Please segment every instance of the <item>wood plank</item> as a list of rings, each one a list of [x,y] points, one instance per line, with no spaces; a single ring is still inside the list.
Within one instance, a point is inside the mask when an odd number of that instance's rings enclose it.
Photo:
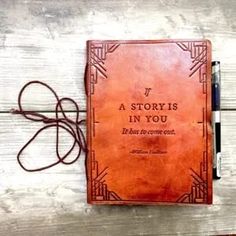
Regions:
[[[213,59],[222,61],[222,108],[227,109],[236,109],[236,104],[236,66],[235,62],[236,54],[235,46],[236,40],[235,28],[236,16],[234,10],[236,6],[236,2],[232,0],[224,1],[209,0],[209,1],[188,0],[180,1],[135,1],[114,1],[106,0],[98,1],[94,0],[84,1],[70,0],[66,1],[62,0],[45,1],[41,0],[21,1],[10,1],[0,1],[0,105],[0,111],[7,111],[16,106],[18,92],[25,83],[31,80],[41,80],[48,83],[58,92],[59,96],[67,96],[75,99],[82,109],[86,109],[83,81],[85,62],[85,44],[87,39],[149,39],[172,38],[207,38],[212,41],[213,49]],[[54,108],[54,98],[43,89],[34,89],[25,98],[25,107],[30,110],[42,110],[49,111]]]
[[[172,38],[196,38],[205,37],[211,39],[213,46],[213,59],[222,61],[222,105],[224,109],[236,109],[236,66],[235,62],[236,53],[234,49],[236,41],[236,17],[235,13],[236,1],[230,0],[221,1],[217,0],[202,1],[196,0],[171,1],[153,0],[149,1],[139,0],[102,1],[53,0],[49,1],[41,0],[1,0],[0,5],[0,111],[7,111],[16,105],[17,95],[21,87],[30,80],[42,80],[52,86],[60,95],[74,98],[81,107],[85,110],[85,97],[83,89],[83,77],[85,61],[85,43],[87,39],[145,39]],[[22,171],[16,161],[16,154],[22,146],[42,124],[29,122],[20,117],[7,114],[0,114],[0,235],[137,235],[208,235],[236,233],[236,189],[235,185],[236,175],[236,128],[235,124],[236,112],[224,111],[222,115],[223,178],[219,181],[214,181],[214,206],[129,206],[91,206],[86,203],[86,182],[84,168],[84,156],[76,163],[69,166],[59,165],[49,170],[37,173],[29,173]],[[26,152],[28,164],[39,165],[54,161],[55,135],[53,129],[46,137],[42,137]],[[54,98],[43,89],[35,88],[26,98],[25,109],[48,111],[54,110]],[[71,144],[66,135],[61,138],[62,152]],[[74,108],[66,106],[70,111]]]
[[[45,171],[33,173],[27,173],[20,168],[16,161],[17,152],[42,124],[28,121],[20,116],[8,114],[0,114],[0,148],[1,152],[0,167],[0,235],[32,235],[32,231],[36,235],[186,235],[208,235],[223,234],[236,232],[235,216],[236,212],[236,160],[235,156],[236,150],[236,112],[224,111],[222,115],[222,138],[223,160],[223,179],[214,182],[214,204],[210,206],[93,206],[86,204],[86,182],[84,168],[84,155],[77,163],[68,166],[60,165]],[[55,147],[55,130],[49,130],[46,136],[39,138],[32,147],[26,150],[25,155],[33,159],[28,164],[42,164],[46,161],[52,161]],[[62,134],[61,143],[63,152],[71,144],[70,140]],[[52,116],[52,112],[44,114]]]

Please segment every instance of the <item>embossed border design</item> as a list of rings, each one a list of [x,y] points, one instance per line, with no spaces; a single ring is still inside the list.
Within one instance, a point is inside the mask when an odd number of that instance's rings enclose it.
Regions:
[[[99,170],[98,162],[96,161],[95,157],[95,153],[96,152],[92,151],[92,188],[91,190],[92,200],[97,201],[121,201],[122,199],[113,191],[108,190],[108,187],[104,178],[107,174],[108,167],[106,167],[101,170]]]
[[[190,168],[191,174],[191,176],[193,180],[190,192],[182,195],[178,198],[176,202],[181,203],[207,203],[207,180],[208,176],[207,163],[207,154],[205,150],[203,153],[203,158],[201,162],[200,163],[199,170],[198,172]]]
[[[98,77],[103,79],[107,79],[108,77],[106,73],[107,71],[105,65],[105,61],[107,57],[107,54],[114,52],[118,48],[120,44],[108,43],[92,43],[89,49],[88,66],[89,64],[88,70],[90,78],[89,91],[89,96],[93,95],[95,91],[95,86],[98,82]],[[99,168],[98,162],[95,158],[95,151],[91,150],[92,154],[91,169],[91,200],[96,201],[121,201],[121,198],[113,191],[109,191],[108,187],[104,178],[107,174],[108,166],[101,170]],[[90,118],[90,129],[94,138],[95,136],[95,125],[100,122],[96,120],[95,115],[95,108],[90,105],[90,111],[91,115]],[[89,142],[92,143],[92,141]]]
[[[190,192],[185,193],[178,198],[176,202],[181,203],[208,203],[208,150],[207,152],[208,147],[208,143],[207,120],[207,80],[206,76],[207,72],[207,44],[205,41],[199,42],[192,42],[187,41],[185,42],[181,41],[175,43],[184,51],[189,52],[192,60],[192,65],[190,68],[190,72],[189,77],[193,76],[197,71],[199,74],[199,82],[202,83],[202,88],[203,86],[202,92],[205,96],[205,107],[202,108],[202,121],[197,122],[202,125],[203,133],[203,137],[205,140],[205,149],[203,152],[202,160],[200,163],[198,172],[190,168],[192,180],[193,180]]]
[[[107,74],[106,73],[107,71],[105,65],[105,61],[107,57],[107,54],[114,52],[120,45],[121,44],[105,43],[92,43],[90,47],[90,57],[88,58],[89,70],[91,87],[90,88],[90,94],[94,94],[94,89],[95,89],[94,85],[98,82],[98,78],[100,75],[100,78],[107,78]]]
[[[189,52],[192,59],[193,64],[190,68],[190,72],[189,77],[192,77],[195,73],[199,72],[199,82],[202,83],[202,92],[205,96],[205,109],[203,106],[203,120],[197,123],[202,123],[203,131],[203,135],[205,138],[205,145],[206,145],[202,160],[199,166],[199,171],[197,171],[190,169],[193,182],[191,187],[191,191],[180,196],[176,201],[178,203],[207,203],[208,199],[208,155],[207,146],[208,142],[207,123],[205,118],[207,115],[207,51],[207,45],[205,41],[161,41],[158,43],[175,43],[180,48],[184,51]],[[90,98],[90,114],[92,114],[91,97],[94,93],[94,86],[97,82],[98,78],[98,74],[100,74],[101,78],[107,78],[106,69],[104,63],[107,53],[113,52],[121,43],[128,44],[138,44],[135,42],[125,42],[119,41],[119,44],[115,43],[97,43],[91,44],[91,48],[88,50],[92,50],[94,55],[93,57],[89,57],[88,64],[90,64],[89,68],[90,84],[89,94]],[[111,192],[110,198],[115,201],[134,202],[142,202],[142,200],[133,200],[121,199],[117,194],[112,191],[107,190],[107,186],[103,179],[107,173],[105,168],[99,173],[98,167],[98,163],[95,159],[95,156],[93,156],[94,168],[93,170],[98,172],[95,178],[102,173],[106,173],[101,179],[101,181],[95,185],[96,181],[92,178],[91,184],[92,193],[91,194],[92,200],[97,198],[102,200],[108,200],[108,196]],[[100,191],[95,186],[101,184]],[[148,41],[140,41],[139,43],[143,43],[148,44]],[[104,194],[97,195],[97,191]],[[94,151],[92,151],[92,155],[95,155]],[[91,177],[92,177],[92,167],[91,169]],[[92,128],[90,123],[90,130]],[[101,190],[103,188],[106,190]],[[92,125],[95,127],[95,124]]]
[[[207,47],[206,42],[181,42],[176,42],[176,44],[184,51],[188,51],[190,54],[192,61],[192,65],[190,68],[190,72],[189,77],[190,77],[196,72],[201,69],[202,66],[207,63]]]
[[[199,74],[199,82],[202,83],[203,87],[203,93],[205,94],[206,92],[207,84],[205,67],[207,63],[207,45],[205,41],[199,42],[186,42],[180,41],[182,42],[176,42],[176,43],[182,50],[190,53],[190,56],[192,60],[192,65],[190,68],[190,72],[189,77],[192,77],[194,74],[198,72]]]

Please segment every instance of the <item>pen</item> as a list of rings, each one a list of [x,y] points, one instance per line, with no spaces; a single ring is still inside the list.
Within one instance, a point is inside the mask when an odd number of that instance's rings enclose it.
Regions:
[[[212,64],[212,109],[213,129],[213,133],[214,143],[213,141],[214,146],[213,165],[213,178],[216,179],[220,179],[221,177],[221,124],[220,103],[220,82],[221,78],[220,69],[220,62],[218,61],[213,61]]]

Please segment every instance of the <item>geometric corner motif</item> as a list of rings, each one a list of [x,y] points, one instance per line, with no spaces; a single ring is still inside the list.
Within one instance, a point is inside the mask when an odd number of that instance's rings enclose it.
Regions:
[[[194,42],[190,41],[192,42],[177,42],[177,45],[184,51],[188,51],[190,54],[192,61],[192,65],[190,69],[190,71],[189,78],[205,64],[207,63],[207,47],[206,42]]]
[[[192,64],[190,68],[190,72],[189,77],[196,73],[199,73],[199,81],[202,85],[202,92],[207,98],[207,46],[206,42],[181,41],[176,43],[183,51],[189,52],[192,62]],[[203,158],[200,164],[199,171],[196,171],[191,168],[190,169],[192,180],[192,185],[189,192],[184,194],[177,199],[177,203],[207,203],[207,192],[208,194],[207,187],[208,175],[207,162],[208,164],[207,156],[207,152],[203,150]],[[202,123],[203,131],[203,137],[205,140],[205,149],[207,146],[207,136],[206,134],[207,130],[206,125],[207,107],[202,109],[203,115],[203,120],[197,123]]]
[[[94,94],[94,85],[97,83],[99,74],[101,78],[107,78],[107,74],[106,73],[107,71],[105,66],[105,62],[107,55],[108,54],[113,52],[118,48],[120,44],[106,43],[93,43],[92,45],[91,43],[90,52],[89,62],[91,88],[91,94]]]
[[[97,201],[102,201],[106,200],[111,201],[119,201],[123,200],[113,191],[109,191],[108,187],[104,178],[107,174],[107,171],[108,167],[106,167],[101,170],[99,170],[98,162],[95,159],[95,154],[93,150],[92,155],[92,200]]]
[[[178,198],[176,202],[181,203],[207,203],[207,181],[208,177],[207,162],[207,155],[205,150],[203,153],[203,159],[200,163],[200,167],[198,172],[192,169],[190,169],[193,182],[190,191],[187,193],[185,193]],[[183,41],[175,43],[184,51],[189,52],[192,60],[192,65],[190,68],[190,72],[189,77],[190,77],[197,72],[199,73],[199,81],[203,86],[203,94],[207,95],[206,94],[207,83],[206,76],[207,54],[207,47],[206,42],[195,42],[189,41],[184,42]],[[105,61],[108,53],[112,53],[118,48],[120,44],[101,43],[91,44],[90,53],[90,59],[88,63],[90,64],[90,70],[91,94],[94,94],[94,86],[97,82],[99,74],[101,78],[107,78],[106,70],[105,65]],[[95,154],[92,150],[92,200],[101,200],[118,201],[122,200],[114,191],[110,191],[108,187],[104,178],[107,174],[108,167],[106,167],[101,170],[99,168],[98,163],[95,159]],[[203,126],[204,128],[204,121]]]
[[[202,83],[202,88],[203,94],[206,94],[207,80],[206,76],[207,72],[206,70],[207,60],[207,45],[205,41],[200,42],[184,41],[186,42],[181,41],[176,43],[182,50],[190,53],[190,56],[192,60],[192,65],[190,68],[190,72],[189,77],[198,72],[199,74],[199,82]]]
[[[199,172],[197,172],[191,168],[190,170],[191,172],[191,176],[193,181],[192,184],[191,189],[189,193],[186,193],[179,197],[176,202],[181,203],[207,203],[207,166],[206,153],[204,150],[203,155],[203,159],[200,163],[200,168]]]

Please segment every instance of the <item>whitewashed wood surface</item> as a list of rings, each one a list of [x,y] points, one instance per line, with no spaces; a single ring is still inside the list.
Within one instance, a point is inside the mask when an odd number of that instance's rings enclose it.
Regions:
[[[107,235],[215,235],[236,233],[236,81],[236,1],[232,0],[165,0],[82,0],[0,0],[0,235]],[[86,184],[84,168],[84,156],[75,164],[68,166],[61,165],[39,173],[27,173],[20,168],[16,161],[17,152],[41,125],[10,114],[9,109],[17,107],[17,95],[21,87],[30,80],[41,80],[51,85],[61,97],[65,96],[74,98],[83,110],[86,110],[83,77],[85,62],[85,42],[89,39],[149,39],[172,38],[210,38],[213,48],[213,59],[222,61],[222,127],[223,179],[214,182],[214,204],[210,206],[93,206],[86,204]],[[42,164],[53,160],[55,141],[55,134],[52,129],[46,136],[42,136],[26,152],[28,164]],[[39,86],[25,96],[25,109],[42,111],[47,115],[52,115],[54,98]],[[62,141],[62,153],[71,142],[65,134]],[[73,116],[72,107],[68,108]]]

